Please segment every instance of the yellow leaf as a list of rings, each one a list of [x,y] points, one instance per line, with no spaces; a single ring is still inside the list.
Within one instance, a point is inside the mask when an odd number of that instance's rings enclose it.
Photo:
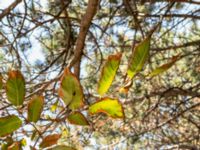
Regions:
[[[90,114],[95,114],[101,112],[106,114],[112,117],[113,118],[124,118],[124,113],[122,105],[117,99],[105,98],[104,98],[99,101],[98,101],[90,106],[89,109]]]
[[[119,66],[122,54],[120,53],[119,53],[115,55],[110,55],[107,60],[104,66],[103,67],[101,74],[101,75],[98,85],[98,93],[101,95],[105,94],[108,90],[112,83],[116,74],[117,70]]]

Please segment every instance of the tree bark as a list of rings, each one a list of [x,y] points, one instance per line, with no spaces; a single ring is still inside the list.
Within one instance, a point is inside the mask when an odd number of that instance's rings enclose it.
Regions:
[[[88,5],[86,11],[86,12],[83,17],[81,21],[80,27],[80,31],[78,37],[76,41],[76,43],[74,51],[74,57],[70,64],[70,68],[74,66],[74,72],[77,77],[79,77],[80,73],[81,58],[83,54],[83,50],[85,45],[85,41],[87,33],[91,24],[92,20],[95,15],[96,14],[99,2],[99,0],[89,0]]]

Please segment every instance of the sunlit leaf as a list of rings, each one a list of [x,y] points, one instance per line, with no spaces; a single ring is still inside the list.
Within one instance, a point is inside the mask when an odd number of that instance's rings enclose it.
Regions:
[[[20,71],[10,71],[8,74],[8,79],[6,83],[6,90],[7,98],[13,105],[17,106],[22,105],[24,100],[25,94],[25,81],[23,76]]]
[[[59,90],[59,95],[65,103],[70,109],[74,110],[83,106],[83,93],[82,88],[79,81],[73,73],[72,74],[68,68],[66,68],[63,75],[61,79],[61,84]]]
[[[55,112],[58,106],[58,102],[57,102],[52,105],[51,106],[50,110],[52,111],[50,112]]]
[[[82,113],[78,112],[74,112],[68,116],[67,119],[71,124],[79,125],[86,126],[84,125],[89,125],[88,121],[87,120]]]
[[[101,95],[105,94],[111,85],[115,77],[115,75],[119,66],[121,58],[121,53],[119,53],[115,55],[110,55],[107,60],[104,66],[103,67],[101,74],[101,75],[98,85],[98,93]]]
[[[148,76],[151,77],[158,75],[166,71],[173,66],[178,59],[179,55],[175,55],[177,56],[172,57],[171,61],[165,64],[164,64],[157,68],[152,71]]]
[[[40,145],[41,148],[44,148],[57,144],[57,142],[61,136],[60,134],[52,134],[54,135],[49,135],[44,138]]]
[[[63,137],[67,137],[69,134],[69,132],[66,128],[62,130],[62,135]]]
[[[24,146],[28,145],[27,144],[26,139],[24,137],[21,141],[21,145]]]
[[[63,145],[59,145],[50,149],[48,150],[75,150],[77,149],[67,146]]]
[[[9,116],[0,118],[0,136],[4,136],[11,133],[21,127],[22,123],[22,122],[17,116],[13,115]]]
[[[28,105],[28,120],[31,122],[37,122],[39,120],[42,110],[43,110],[44,98],[43,96],[34,96],[30,101]]]
[[[134,50],[130,59],[129,66],[128,64],[127,76],[131,79],[140,71],[141,71],[143,67],[145,62],[147,59],[149,54],[150,44],[150,37],[147,38],[136,46],[134,49]]]
[[[90,106],[89,108],[89,112],[92,114],[98,113],[101,112],[105,113],[113,118],[123,118],[124,116],[123,108],[121,103],[116,99],[106,98],[105,98],[98,101]]]

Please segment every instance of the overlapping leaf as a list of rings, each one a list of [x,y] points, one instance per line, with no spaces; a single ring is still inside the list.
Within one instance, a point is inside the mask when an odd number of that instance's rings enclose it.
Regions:
[[[44,98],[43,96],[34,96],[31,100],[28,105],[28,120],[32,122],[37,122],[39,120],[42,110],[43,110]]]
[[[25,81],[23,76],[20,71],[10,71],[8,74],[8,79],[6,83],[6,90],[7,98],[13,105],[17,106],[22,105],[24,100],[25,94]]]
[[[84,126],[89,125],[88,121],[87,120],[82,113],[78,112],[74,112],[68,116],[67,119],[71,124],[80,125]]]
[[[59,90],[59,95],[68,107],[73,110],[80,108],[82,105],[83,107],[83,93],[82,88],[79,81],[73,73],[72,74],[68,68],[66,68],[63,75],[61,80],[61,84]]]
[[[122,118],[124,117],[124,113],[122,105],[117,99],[105,98],[102,99],[93,104],[89,107],[89,111],[91,114],[95,114],[100,112],[105,113],[113,118]]]
[[[147,60],[149,54],[150,44],[150,37],[147,38],[135,47],[132,55],[130,59],[129,66],[128,64],[127,76],[131,79],[140,71],[141,71],[144,65],[146,60]]]
[[[40,147],[43,148],[49,147],[53,145],[57,144],[57,142],[61,136],[60,134],[52,134],[54,135],[50,135],[46,136],[40,144]]]
[[[75,150],[77,149],[67,146],[63,145],[59,145],[50,149],[48,150]]]
[[[177,56],[172,57],[171,61],[165,64],[164,64],[157,68],[152,71],[149,75],[149,77],[152,77],[160,74],[166,71],[173,66],[178,59],[179,55],[175,55]]]
[[[110,55],[107,60],[104,66],[103,67],[101,74],[101,75],[98,85],[98,93],[101,95],[105,94],[111,85],[115,77],[115,75],[119,66],[121,58],[121,53],[119,53],[115,55]]]
[[[21,127],[22,123],[22,122],[17,116],[13,115],[9,116],[0,118],[0,136],[4,136],[11,133]]]

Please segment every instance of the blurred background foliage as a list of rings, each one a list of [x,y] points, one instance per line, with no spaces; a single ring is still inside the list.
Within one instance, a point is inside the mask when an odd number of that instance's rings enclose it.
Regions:
[[[198,149],[200,145],[200,40],[200,10],[198,1],[173,1],[161,0],[157,1],[151,0],[103,0],[99,1],[97,13],[93,19],[86,37],[80,69],[81,73],[79,78],[82,85],[85,97],[86,107],[92,104],[98,99],[97,88],[97,84],[99,80],[102,66],[109,55],[122,52],[122,59],[116,77],[107,95],[120,100],[123,105],[125,115],[125,119],[113,119],[103,114],[92,116],[88,115],[86,110],[84,114],[91,124],[90,128],[72,125],[65,121],[57,123],[52,121],[62,110],[65,106],[58,97],[57,90],[60,83],[56,79],[70,63],[74,55],[75,44],[79,33],[80,23],[88,4],[88,0],[46,0],[42,1],[36,0],[22,0],[17,6],[10,11],[7,15],[0,19],[0,71],[3,76],[3,81],[6,82],[8,70],[12,68],[21,70],[25,77],[27,90],[26,101],[34,94],[41,93],[45,93],[45,104],[41,119],[35,124],[26,124],[16,133],[0,139],[1,144],[8,145],[14,141],[23,141],[25,135],[26,143],[26,149],[30,145],[34,145],[40,138],[38,130],[42,132],[45,130],[45,135],[52,133],[61,133],[62,136],[58,143],[66,144],[79,149],[118,149],[122,150],[141,149]],[[131,55],[134,47],[144,39],[159,22],[160,20],[160,24],[152,36],[151,41],[150,55],[143,68],[143,70],[134,77],[132,85],[127,93],[120,92],[119,89],[124,85],[126,72]],[[18,114],[22,119],[26,116],[26,112],[10,105],[5,96],[3,89],[1,92],[0,111],[0,116],[4,116],[7,114]],[[180,59],[168,70],[163,73],[151,78],[147,76],[152,70],[160,66],[169,62],[172,57],[180,54]],[[14,1],[10,1],[6,4],[0,3],[0,14]],[[48,88],[44,88],[47,84]]]

